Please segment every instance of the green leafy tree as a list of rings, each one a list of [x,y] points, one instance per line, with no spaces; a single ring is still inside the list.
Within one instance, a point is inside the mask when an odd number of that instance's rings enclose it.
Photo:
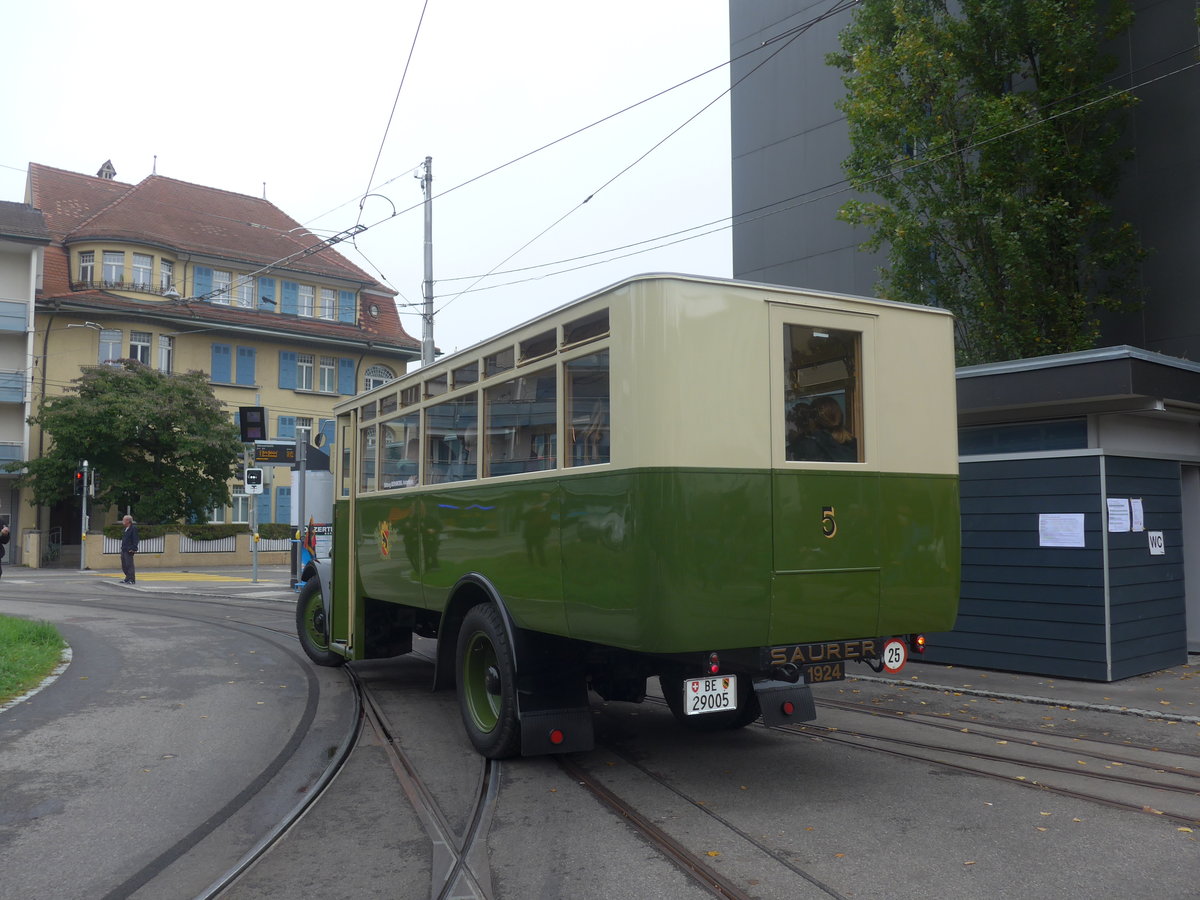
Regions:
[[[230,500],[227,482],[242,451],[239,433],[203,373],[164,374],[130,359],[117,364],[94,367],[77,379],[65,395],[45,400],[29,422],[41,426],[54,445],[40,458],[8,467],[26,469],[20,482],[31,487],[35,504],[49,505],[71,496],[73,473],[84,458],[100,475],[95,504],[134,510],[139,521],[168,522],[182,518],[206,521],[207,511]]]
[[[1100,51],[1102,43],[1129,28],[1133,14],[1120,0],[864,0],[828,61],[843,70],[847,93],[839,105],[848,118],[852,152],[843,164],[855,189],[874,197],[847,202],[838,213],[844,220],[874,229],[864,249],[888,248],[889,264],[881,273],[880,294],[895,300],[942,306],[957,314],[960,363],[975,363],[1081,350],[1096,346],[1101,310],[1126,308],[1136,300],[1135,275],[1143,251],[1131,225],[1114,221],[1110,203],[1125,155],[1119,145],[1123,110],[1134,101],[1105,82],[1116,63]]]

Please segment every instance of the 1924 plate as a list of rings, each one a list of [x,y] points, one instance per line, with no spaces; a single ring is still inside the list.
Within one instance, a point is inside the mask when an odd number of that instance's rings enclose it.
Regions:
[[[822,683],[845,680],[844,662],[839,661],[809,666],[804,668],[804,680],[806,684]]]
[[[683,684],[685,711],[687,715],[698,715],[737,709],[737,675],[722,675],[709,677],[686,679]]]

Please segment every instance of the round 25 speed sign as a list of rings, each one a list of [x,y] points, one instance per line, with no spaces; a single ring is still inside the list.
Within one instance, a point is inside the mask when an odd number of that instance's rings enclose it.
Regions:
[[[907,660],[908,654],[907,647],[903,641],[896,639],[890,639],[884,645],[882,655],[882,663],[885,671],[890,674],[896,674],[902,670]]]

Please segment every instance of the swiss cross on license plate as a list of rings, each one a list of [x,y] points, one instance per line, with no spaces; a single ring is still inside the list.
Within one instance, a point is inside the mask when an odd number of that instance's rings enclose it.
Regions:
[[[685,711],[687,715],[697,715],[727,710],[737,709],[737,675],[724,675],[689,679],[684,682],[684,697]]]

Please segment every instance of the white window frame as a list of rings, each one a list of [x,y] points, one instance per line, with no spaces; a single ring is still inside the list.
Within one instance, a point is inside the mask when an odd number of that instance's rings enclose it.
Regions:
[[[173,286],[173,261],[164,258],[160,260],[160,290],[164,292],[170,290]]]
[[[313,285],[298,284],[298,316],[314,317],[314,302],[315,292]]]
[[[319,315],[321,319],[334,320],[337,316],[337,294],[336,290],[329,288],[320,288],[320,300]]]
[[[90,284],[94,281],[95,265],[95,251],[81,251],[79,255],[79,281]]]
[[[153,266],[154,256],[146,254],[132,253],[132,282],[137,287],[149,290],[152,284]]]
[[[229,305],[231,301],[230,286],[232,282],[232,274],[230,271],[214,269],[212,279],[212,290],[209,296],[212,302],[224,305]]]
[[[376,364],[368,367],[364,372],[363,377],[363,390],[367,391],[393,380],[397,377],[395,373],[386,366]]]
[[[153,335],[149,332],[136,331],[130,330],[130,347],[129,358],[134,359],[148,366],[150,361],[152,341]]]
[[[298,354],[296,365],[296,389],[311,391],[313,390],[314,367],[314,358],[312,354]]]
[[[158,367],[159,371],[169,375],[173,369],[174,345],[174,337],[169,335],[160,335],[158,342]]]
[[[104,250],[102,254],[102,280],[105,285],[119,285],[123,283],[124,273],[125,255],[124,251],[110,251]]]
[[[99,334],[99,363],[103,364],[120,359],[123,345],[123,332],[119,329],[102,329]],[[109,352],[106,354],[106,347]]]
[[[319,377],[318,390],[323,393],[337,393],[337,369],[338,363],[335,357],[320,356],[319,361]]]
[[[256,304],[255,301],[255,279],[251,277],[239,275],[233,288],[233,305],[245,308],[254,308]]]
[[[250,520],[251,496],[246,493],[244,487],[234,486],[232,491],[230,524],[249,524]]]

